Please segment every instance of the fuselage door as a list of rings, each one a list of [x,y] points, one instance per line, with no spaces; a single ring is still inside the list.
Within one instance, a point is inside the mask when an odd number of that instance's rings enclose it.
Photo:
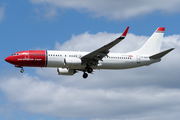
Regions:
[[[140,55],[137,55],[137,62],[139,65],[140,61]]]
[[[29,60],[29,51],[26,51],[24,54],[26,60]]]

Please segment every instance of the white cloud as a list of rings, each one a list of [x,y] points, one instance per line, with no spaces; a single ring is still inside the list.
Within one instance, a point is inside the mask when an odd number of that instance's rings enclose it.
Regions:
[[[10,76],[0,76],[0,87],[7,98],[10,104],[18,103],[21,109],[25,110],[31,113],[48,115],[60,118],[70,118],[74,119],[78,118],[91,119],[114,119],[137,120],[157,120],[162,119],[166,120],[170,118],[177,120],[179,119],[180,103],[179,71],[180,65],[179,66],[180,52],[180,35],[173,35],[164,37],[162,46],[163,50],[173,47],[177,48],[176,49],[163,58],[161,62],[147,67],[125,70],[106,70],[96,71],[85,80],[81,77],[82,73],[78,73],[73,76],[58,76],[55,68],[51,68],[36,69],[37,76],[33,76],[26,74],[20,75],[15,73]],[[113,40],[121,34],[102,32],[93,35],[87,32],[76,36],[74,34],[72,38],[63,44],[56,43],[55,48],[61,50],[75,50],[92,51]],[[111,52],[124,52],[138,49],[147,40],[149,36],[137,36],[130,33],[125,39],[111,50]],[[8,73],[11,73],[10,69]]]
[[[3,6],[4,7],[0,7],[0,23],[2,21],[4,17],[4,13],[5,7]]]
[[[45,6],[41,8],[35,8],[34,11],[37,15],[37,17],[35,18],[40,19],[42,16],[44,18],[51,19],[51,20],[56,16],[58,15],[56,8],[51,6]]]
[[[180,10],[179,8],[180,2],[179,0],[166,0],[166,2],[165,2],[162,0],[135,0],[137,1],[131,0],[126,1],[122,0],[97,0],[99,1],[91,0],[75,0],[77,1],[71,0],[66,1],[62,0],[30,0],[33,4],[42,5],[48,4],[49,5],[55,7],[53,8],[71,9],[75,9],[81,12],[87,12],[92,14],[92,16],[97,17],[106,17],[109,19],[114,19],[119,20],[128,19],[134,17],[140,16],[142,15],[146,15],[153,12],[157,12],[170,13],[179,12]]]
[[[12,77],[6,77],[6,79],[2,79],[0,86],[5,93],[8,98],[11,102],[20,104],[20,107],[25,110],[34,113],[50,115],[55,117],[66,118],[82,118],[93,119],[97,118],[102,119],[131,119],[133,120],[147,118],[147,119],[156,118],[166,119],[167,115],[169,117],[176,115],[177,119],[179,118],[180,102],[180,89],[166,89],[155,87],[150,87],[126,88],[122,87],[113,89],[102,89],[101,87],[98,89],[81,89],[71,86],[72,87],[63,86],[52,81],[43,81],[38,78],[25,75],[18,78]]]
[[[96,49],[103,46],[103,45],[108,43],[113,40],[114,40],[120,36],[122,34],[120,33],[115,34],[115,33],[100,32],[96,34],[89,34],[88,32],[84,32],[86,33],[75,36],[73,34],[72,39],[66,42],[61,45],[60,43],[56,42],[55,47],[55,49],[60,50],[74,50],[79,51],[77,50],[84,51],[94,51],[94,49]],[[133,34],[128,34],[126,38],[122,41],[121,42],[121,43],[116,45],[116,47],[112,48],[111,52],[125,52],[139,49],[144,42],[149,38],[145,36],[137,36]],[[137,41],[138,39],[138,43]],[[132,44],[129,44],[130,43]]]

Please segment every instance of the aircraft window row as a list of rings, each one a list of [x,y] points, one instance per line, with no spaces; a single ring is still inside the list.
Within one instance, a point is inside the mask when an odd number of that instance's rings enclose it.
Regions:
[[[104,58],[108,58],[119,59],[133,59],[130,57],[106,57]]]
[[[45,56],[45,54],[31,54],[31,56]]]
[[[62,57],[62,55],[56,54],[50,54],[47,56],[53,56],[56,57],[54,56],[58,57]],[[79,57],[76,55],[69,55],[69,57]],[[66,55],[65,56],[66,58]]]
[[[77,55],[69,55],[69,57],[77,57]]]
[[[133,59],[130,57],[104,57],[106,58],[119,59]],[[53,56],[56,57],[54,56],[58,57],[62,57],[62,55],[56,54],[50,54],[47,56]],[[69,55],[69,57],[79,57],[76,55]],[[65,56],[66,58],[66,55]]]
[[[49,54],[49,56],[53,56],[60,57],[63,55],[55,54]]]

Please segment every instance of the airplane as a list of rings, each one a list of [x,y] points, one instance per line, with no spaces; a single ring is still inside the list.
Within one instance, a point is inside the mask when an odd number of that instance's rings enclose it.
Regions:
[[[52,67],[57,68],[57,71],[58,75],[73,75],[79,71],[83,71],[83,78],[87,78],[88,77],[88,73],[93,73],[95,68],[96,69],[111,69],[115,70],[120,69],[125,69],[138,67],[143,66],[147,66],[154,63],[161,61],[161,58],[174,49],[175,48],[173,48],[160,52],[161,45],[165,29],[165,27],[159,27],[145,43],[139,50],[134,51],[126,53],[110,53],[110,49],[113,47],[125,38],[129,29],[129,25],[125,30],[122,35],[113,41],[103,46],[98,49],[91,52],[70,51],[66,51],[44,50],[29,50],[17,52],[6,58],[5,57],[5,61],[10,63],[14,65],[17,67],[21,68],[20,72],[23,73],[24,71],[23,67]]]

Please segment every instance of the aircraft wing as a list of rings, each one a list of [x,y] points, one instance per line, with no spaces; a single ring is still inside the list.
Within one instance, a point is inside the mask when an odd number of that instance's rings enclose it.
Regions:
[[[109,48],[110,49],[118,43],[124,39],[128,31],[129,27],[130,26],[128,26],[122,35],[118,38],[111,42],[96,50],[86,55],[81,58],[83,61],[95,61],[102,60],[102,59],[105,55],[106,57],[109,52]]]

